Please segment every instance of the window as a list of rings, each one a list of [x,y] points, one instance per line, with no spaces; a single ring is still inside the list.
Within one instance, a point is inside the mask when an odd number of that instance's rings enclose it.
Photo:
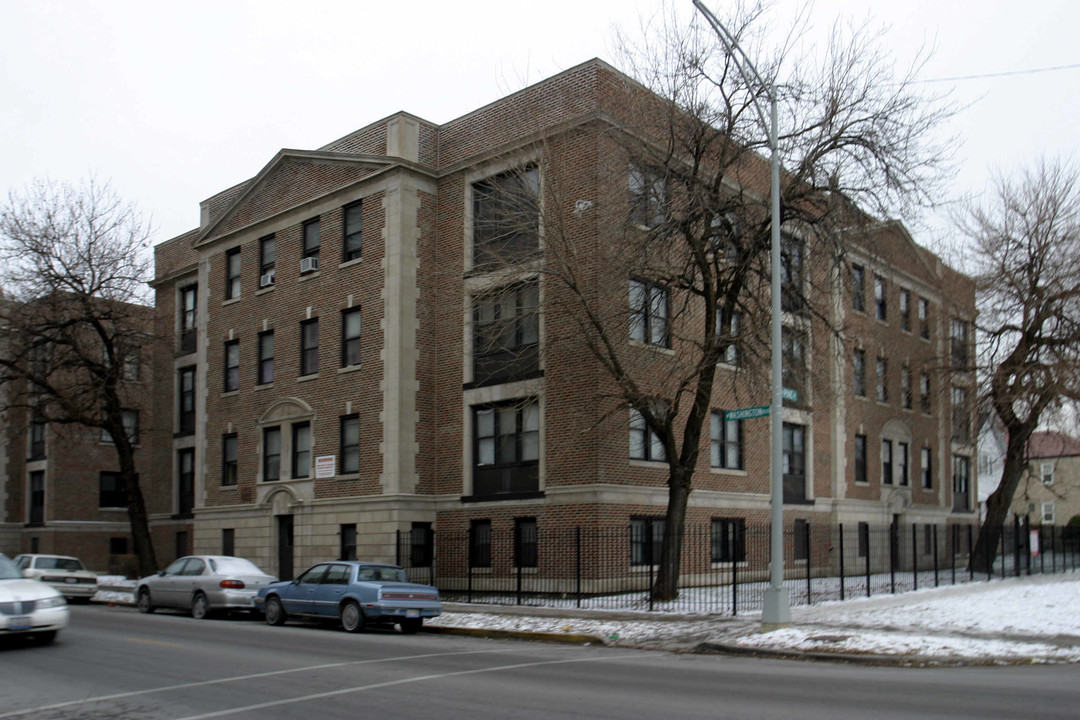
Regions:
[[[135,382],[139,381],[141,368],[141,360],[138,348],[121,348],[121,378],[126,381]]]
[[[109,555],[123,555],[127,554],[128,548],[127,538],[121,537],[111,537],[109,540]]]
[[[1042,502],[1042,507],[1041,520],[1043,525],[1051,525],[1055,523],[1055,503],[1052,501]]]
[[[713,518],[711,522],[711,562],[716,563],[745,561],[745,520],[741,518]]]
[[[804,388],[806,375],[806,355],[805,351],[806,337],[804,332],[784,325],[781,332],[782,338],[782,354],[783,366],[782,377],[783,387],[794,389],[798,392],[798,401],[794,402],[784,398],[784,405],[801,404],[805,402]]]
[[[796,312],[804,308],[805,300],[803,295],[804,283],[804,276],[805,244],[800,240],[789,235],[781,235],[781,300],[782,310],[786,312]]]
[[[434,534],[430,522],[413,522],[410,531],[410,567],[432,567],[434,554]]]
[[[44,471],[34,471],[29,473],[29,496],[28,523],[34,525],[40,525],[44,523],[45,489],[45,475]]]
[[[783,502],[788,503],[800,503],[806,501],[806,465],[805,426],[785,422],[782,429],[783,447],[782,463],[783,477]]]
[[[178,386],[179,396],[178,400],[179,420],[178,434],[193,434],[195,430],[195,367],[188,367],[178,370]]]
[[[631,566],[646,566],[659,564],[662,555],[663,539],[665,520],[661,517],[631,517],[630,522]]]
[[[902,330],[910,332],[911,328],[910,292],[904,288],[899,291],[899,302],[900,324]]]
[[[534,283],[503,288],[498,292],[476,298],[474,302],[474,320],[473,377],[475,383],[488,384],[526,378],[539,371],[539,344],[538,286]]]
[[[231,556],[235,555],[235,529],[231,528],[224,528],[222,531],[222,555]]]
[[[535,398],[512,403],[473,407],[474,450],[473,494],[480,497],[509,496],[537,492],[539,488],[539,406]]]
[[[522,169],[516,169],[473,183],[473,237],[474,265],[480,267],[520,261],[534,254],[539,246],[539,172],[537,166],[528,166]]]
[[[317,373],[319,368],[319,358],[318,354],[319,344],[319,331],[318,318],[302,322],[300,327],[301,341],[300,375],[304,376]]]
[[[359,472],[359,417],[357,413],[340,417],[340,470],[342,474],[355,474]]]
[[[123,409],[121,412],[121,418],[125,433],[130,442],[134,445],[139,444],[139,411],[131,409]],[[108,430],[101,429],[101,442],[112,443],[114,439]]]
[[[932,489],[932,452],[930,447],[923,447],[921,450],[921,470],[922,488],[927,489]]]
[[[852,292],[852,307],[854,311],[865,312],[865,271],[862,266],[853,264],[851,268]]]
[[[263,481],[267,482],[279,480],[280,476],[281,432],[279,427],[270,427],[263,430]]]
[[[966,388],[954,386],[951,391],[952,403],[952,441],[956,443],[967,443],[970,439],[970,420],[968,404],[968,393]]]
[[[224,486],[235,486],[238,482],[238,437],[236,433],[228,434],[222,436],[222,469],[221,484]]]
[[[950,326],[950,345],[952,364],[955,369],[969,369],[969,351],[968,344],[969,324],[962,320],[956,319],[952,319]]]
[[[104,471],[99,473],[99,508],[124,508],[128,506],[126,485],[120,473],[111,471]]]
[[[953,455],[953,507],[954,511],[965,511],[969,510],[970,469],[970,457],[959,455]]]
[[[177,451],[177,478],[178,502],[177,511],[179,516],[191,516],[194,506],[195,451],[192,447]]]
[[[190,285],[179,289],[180,297],[180,352],[194,352],[196,348],[197,294],[197,285]]]
[[[258,384],[262,385],[273,383],[274,379],[274,330],[259,333],[258,340]]]
[[[344,207],[344,219],[343,261],[346,262],[360,258],[362,254],[362,214],[363,208],[361,200]]]
[[[1040,463],[1040,474],[1043,485],[1050,485],[1054,483],[1055,463]]]
[[[918,303],[919,334],[922,339],[930,339],[929,310],[929,301],[925,298],[919,297]]]
[[[866,397],[866,381],[865,358],[865,351],[861,349],[855,349],[853,355],[853,390],[856,396]]]
[[[877,319],[883,321],[887,320],[887,304],[886,283],[885,278],[879,275],[875,275],[874,280],[874,290],[876,310],[876,315]]]
[[[668,290],[663,287],[643,280],[631,280],[629,286],[630,316],[630,336],[632,340],[669,348],[669,338],[667,329],[668,311]]]
[[[876,400],[879,402],[887,402],[889,398],[888,394],[887,359],[879,357],[876,361]]]
[[[809,559],[809,537],[810,527],[808,522],[804,519],[795,519],[793,525],[793,559],[797,561],[805,561]]]
[[[239,390],[240,358],[240,349],[239,340],[230,340],[225,343],[224,350],[224,383],[223,392],[229,392]]]
[[[893,445],[892,440],[886,439],[881,440],[881,480],[882,484],[889,485],[893,485],[893,459],[892,455]]]
[[[225,286],[225,299],[232,299],[240,297],[241,293],[241,261],[242,257],[240,248],[235,248],[227,251],[225,258],[225,273],[226,277]]]
[[[742,362],[742,351],[739,340],[742,322],[742,313],[735,311],[731,312],[730,325],[730,331],[725,339],[723,330],[722,311],[718,308],[716,327],[717,342],[723,349],[721,356],[721,362],[733,366],[739,366]]]
[[[321,241],[320,218],[316,218],[311,220],[304,222],[302,226],[302,259],[314,259],[313,267],[308,267],[312,264],[302,264],[301,268],[302,272],[318,269],[318,261]]]
[[[270,235],[260,239],[259,243],[260,251],[260,278],[259,287],[274,286],[275,278],[276,252],[276,241],[274,235]]]
[[[350,524],[341,524],[339,528],[340,547],[338,560],[357,560],[356,550],[357,542],[357,526],[354,522]]]
[[[923,413],[929,414],[931,411],[930,378],[927,373],[922,373],[920,376],[920,408]]]
[[[29,460],[37,460],[44,459],[46,455],[46,424],[41,422],[32,422],[29,427]]]
[[[361,364],[361,308],[353,308],[342,311],[342,320],[341,324],[342,330],[341,361],[343,367],[355,366]]]
[[[666,460],[665,448],[661,439],[647,423],[643,415],[635,409],[631,408],[630,413],[630,459],[662,462]]]
[[[858,557],[864,558],[868,558],[869,554],[869,524],[865,522],[859,522],[857,529],[858,538],[857,539],[857,549]]]
[[[855,483],[868,483],[867,470],[867,439],[866,435],[856,433],[854,445],[854,461]]]
[[[711,458],[710,462],[711,467],[740,470],[744,468],[743,450],[743,420],[726,420],[723,411],[715,411],[711,412],[711,430],[710,434]]]
[[[896,471],[898,486],[909,486],[909,442],[898,441],[896,445]]]
[[[470,524],[469,545],[469,566],[476,568],[491,568],[491,521],[486,519],[472,520]]]
[[[901,366],[901,400],[903,409],[912,409],[912,399],[911,376],[910,368],[906,365]]]
[[[667,218],[667,202],[665,182],[661,173],[655,170],[647,169],[637,165],[631,165],[629,173],[630,219],[634,224],[648,228],[654,228],[664,223]]]
[[[292,457],[291,478],[306,478],[310,475],[311,455],[311,428],[308,422],[292,424]]]
[[[538,566],[538,538],[537,523],[535,517],[522,517],[514,519],[514,566],[521,568],[534,568]]]

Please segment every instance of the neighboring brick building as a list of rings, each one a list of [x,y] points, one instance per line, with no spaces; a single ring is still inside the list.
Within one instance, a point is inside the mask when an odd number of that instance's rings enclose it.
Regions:
[[[241,554],[285,578],[316,560],[350,555],[394,561],[398,534],[413,535],[422,555],[425,530],[437,528],[445,538],[471,528],[480,539],[514,526],[527,533],[574,525],[630,525],[663,516],[666,500],[667,467],[649,452],[648,435],[626,411],[612,412],[596,399],[610,381],[577,340],[572,322],[543,308],[547,286],[534,266],[538,229],[519,228],[501,239],[507,252],[526,252],[512,276],[485,263],[492,241],[483,225],[496,189],[544,183],[539,161],[562,171],[565,198],[619,197],[625,215],[627,190],[600,187],[594,167],[603,161],[624,94],[642,90],[601,61],[592,60],[441,126],[401,112],[315,150],[282,150],[255,176],[202,202],[200,228],[156,246],[159,349],[155,369],[154,404],[173,438],[151,448],[153,468],[172,468],[171,504],[157,519],[192,518],[194,551]],[[784,419],[788,517],[818,523],[949,523],[974,521],[971,352],[975,286],[912,240],[899,223],[884,223],[848,248],[846,266],[811,299],[843,330],[843,341],[808,320],[794,323],[802,337],[784,341],[810,372]],[[711,439],[707,431],[688,511],[689,521],[768,518],[768,420],[718,421]],[[732,380],[736,358],[722,364],[713,407],[731,409],[763,404],[758,390]],[[613,281],[612,308],[623,315],[649,287]],[[507,313],[513,318],[514,339],[478,345]],[[598,231],[600,221],[583,212],[570,220],[585,241]],[[499,355],[510,343],[514,362]]]
[[[0,550],[10,555],[22,552],[58,553],[79,556],[92,570],[132,573],[138,568],[134,561],[126,497],[120,477],[118,461],[110,436],[99,428],[33,422],[24,410],[12,409],[4,414],[2,427],[4,434],[0,470]],[[127,312],[144,328],[148,345],[129,355],[122,368],[127,386],[123,392],[124,422],[137,439],[136,466],[148,511],[160,517],[167,511],[163,501],[173,482],[168,473],[154,473],[148,448],[168,442],[157,425],[150,399],[154,381],[152,366],[154,307],[131,305]],[[159,543],[174,532],[159,521],[156,531]],[[12,392],[5,387],[0,392]]]

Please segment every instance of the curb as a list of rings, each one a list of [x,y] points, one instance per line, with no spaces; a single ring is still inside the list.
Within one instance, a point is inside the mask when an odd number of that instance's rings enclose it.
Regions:
[[[428,633],[470,636],[491,639],[507,639],[580,645],[607,645],[606,641],[598,636],[564,633],[548,633],[524,631],[451,627],[425,624],[422,631]]]
[[[923,656],[887,655],[867,653],[833,653],[818,651],[804,651],[742,646],[711,642],[703,642],[684,651],[689,653],[704,654],[718,654],[788,660],[821,661],[863,665],[920,668],[925,667],[953,667],[1013,664],[1024,664],[1019,662],[1004,662],[1000,660],[975,660],[951,656]]]

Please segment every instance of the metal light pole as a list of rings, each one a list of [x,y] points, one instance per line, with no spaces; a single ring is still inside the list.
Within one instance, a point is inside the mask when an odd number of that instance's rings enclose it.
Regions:
[[[778,114],[775,87],[765,81],[735,39],[708,8],[699,0],[692,0],[695,7],[702,13],[725,47],[748,86],[756,83],[766,90],[769,98],[769,119],[755,98],[754,107],[767,130],[771,152],[771,186],[770,190],[771,222],[771,389],[770,416],[771,433],[770,502],[770,585],[765,594],[762,616],[762,626],[768,629],[791,623],[789,592],[783,584],[784,559],[783,552],[783,491],[782,468],[783,453],[782,414],[782,347],[781,308],[780,175],[778,137]]]

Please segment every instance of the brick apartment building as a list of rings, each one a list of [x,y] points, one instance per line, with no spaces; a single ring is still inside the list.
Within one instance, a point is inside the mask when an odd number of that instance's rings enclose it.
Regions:
[[[4,443],[0,444],[0,551],[12,555],[22,552],[58,553],[79,556],[91,569],[129,574],[136,571],[127,507],[127,498],[111,436],[101,429],[76,425],[35,422],[26,410],[14,406],[2,415]],[[154,381],[152,344],[131,351],[124,361],[123,421],[136,445],[136,467],[149,512],[158,519],[153,530],[158,545],[191,530],[188,520],[172,518],[166,503],[173,478],[167,473],[155,473],[150,462],[149,448],[169,441],[157,424],[150,398]],[[125,312],[132,318],[132,326],[151,343],[155,312],[153,307],[128,305]],[[0,393],[18,393],[20,388],[4,387]]]
[[[315,150],[282,150],[255,176],[202,201],[200,227],[156,247],[157,355],[154,372],[153,405],[171,427],[149,451],[151,468],[171,468],[171,490],[157,521],[190,517],[194,531],[175,527],[176,541],[158,548],[239,554],[286,578],[315,560],[350,556],[395,561],[398,537],[450,537],[469,529],[483,538],[516,527],[530,534],[575,525],[648,524],[665,513],[667,469],[649,450],[648,434],[626,410],[613,411],[597,399],[610,381],[576,342],[572,322],[544,309],[543,295],[554,292],[528,260],[509,275],[482,262],[487,242],[479,218],[493,189],[513,182],[543,185],[546,172],[564,171],[566,198],[613,197],[591,168],[604,156],[629,79],[595,59],[440,126],[401,112]],[[796,402],[785,408],[785,485],[787,518],[818,523],[966,523],[974,521],[972,403],[975,379],[965,370],[973,348],[974,284],[914,242],[900,223],[883,223],[849,245],[844,266],[814,299],[844,330],[842,339],[807,322],[791,324],[793,352],[809,371]],[[768,419],[724,421],[719,409],[703,444],[687,521],[766,520],[769,500]],[[518,365],[510,366],[478,345],[487,317],[514,313]],[[767,396],[732,378],[735,366],[723,363],[714,392],[714,408],[734,409],[767,403]],[[643,289],[622,279],[613,300],[626,315]],[[599,227],[580,213],[583,238]]]

